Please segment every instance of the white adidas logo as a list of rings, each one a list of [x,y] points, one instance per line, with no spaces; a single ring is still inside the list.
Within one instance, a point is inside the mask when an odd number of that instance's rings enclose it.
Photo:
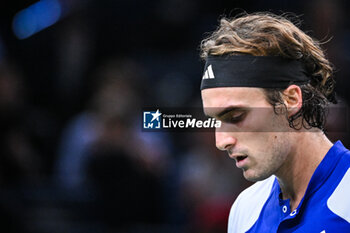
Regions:
[[[206,70],[202,78],[203,79],[214,79],[215,77],[212,69],[212,65],[209,65]]]

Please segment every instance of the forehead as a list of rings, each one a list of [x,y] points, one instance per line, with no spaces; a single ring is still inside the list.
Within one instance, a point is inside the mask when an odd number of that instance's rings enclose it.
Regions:
[[[257,107],[266,107],[268,103],[267,103],[263,89],[259,88],[239,87],[222,87],[218,88],[211,88],[202,90],[201,92],[204,110],[207,115],[211,115],[211,108],[216,109],[220,108],[235,107],[245,107],[250,108]]]

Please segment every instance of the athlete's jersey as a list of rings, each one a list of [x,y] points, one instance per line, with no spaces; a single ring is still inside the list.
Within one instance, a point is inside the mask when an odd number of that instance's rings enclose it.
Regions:
[[[272,176],[265,180],[256,183],[241,193],[236,200],[231,209],[228,227],[228,233],[285,233],[289,232],[304,233],[350,233],[350,151],[345,148],[339,140],[333,145],[315,171],[308,185],[307,189],[303,198],[296,209],[291,212],[289,201],[281,199],[281,190],[276,178]]]

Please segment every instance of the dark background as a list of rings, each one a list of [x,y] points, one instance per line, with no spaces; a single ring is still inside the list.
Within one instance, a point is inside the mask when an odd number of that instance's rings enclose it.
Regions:
[[[146,107],[188,107],[201,105],[199,86],[202,74],[203,64],[199,58],[199,43],[207,34],[215,29],[221,16],[233,16],[242,12],[269,11],[279,14],[293,11],[303,22],[300,27],[313,37],[325,42],[322,46],[336,69],[337,89],[341,104],[346,110],[349,99],[350,22],[347,14],[349,10],[348,1],[338,0],[289,1],[285,0],[265,1],[254,0],[237,1],[161,0],[149,1],[133,0],[129,1],[95,0],[47,0],[42,2],[60,4],[62,17],[53,25],[25,39],[17,38],[13,30],[14,16],[37,2],[20,0],[1,4],[0,13],[0,220],[1,232],[69,233],[110,232],[178,232],[215,233],[225,232],[230,206],[240,192],[250,184],[243,180],[241,172],[225,153],[215,150],[214,133],[146,133],[141,131],[141,108]],[[328,125],[331,140],[341,139],[346,146],[350,146],[347,130],[336,131],[331,129],[346,129],[347,125],[336,120],[337,125]],[[342,110],[334,113],[346,123],[349,116]]]

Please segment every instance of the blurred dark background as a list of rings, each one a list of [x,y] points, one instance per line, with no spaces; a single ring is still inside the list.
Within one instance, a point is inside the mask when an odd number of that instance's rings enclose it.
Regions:
[[[201,105],[199,86],[203,65],[199,58],[199,43],[206,35],[217,27],[220,15],[233,16],[242,12],[269,11],[279,14],[293,11],[303,22],[301,28],[314,38],[328,42],[322,45],[336,69],[339,99],[342,106],[346,107],[349,100],[350,21],[346,14],[350,8],[347,0],[322,0],[300,1],[274,0],[270,1],[256,0],[207,1],[189,0],[120,1],[116,0],[20,0],[3,2],[0,12],[0,218],[1,232],[56,233],[125,232],[148,233],[153,232],[180,233],[220,233],[226,231],[228,212],[238,193],[251,184],[243,180],[241,172],[225,153],[215,150],[214,133],[146,133],[141,131],[141,109],[146,106],[187,107]],[[348,148],[350,143],[346,130],[330,130],[331,140],[341,139]],[[328,128],[347,128],[336,120],[337,125],[331,124]],[[348,117],[344,111],[335,112],[346,121]]]

